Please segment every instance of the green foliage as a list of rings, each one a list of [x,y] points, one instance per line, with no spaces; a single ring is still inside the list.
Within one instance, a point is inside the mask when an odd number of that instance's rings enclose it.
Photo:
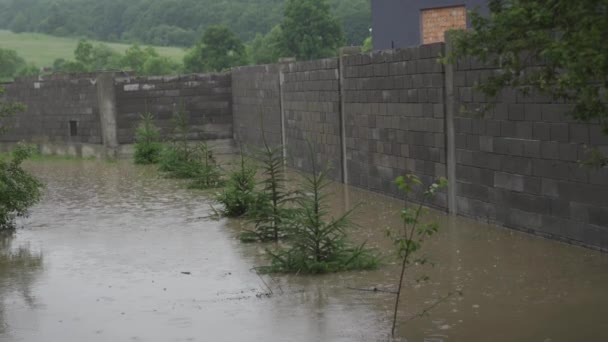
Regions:
[[[1,85],[0,87],[0,134],[5,133],[6,129],[10,126],[10,120],[16,113],[24,111],[26,108],[22,103],[7,102],[2,99],[5,91]]]
[[[35,149],[27,145],[20,144],[12,151],[10,160],[0,159],[0,231],[14,229],[14,218],[27,215],[28,209],[39,201],[41,196],[42,183],[34,177],[21,168],[22,162],[28,158],[34,153]]]
[[[0,158],[0,230],[10,230],[14,229],[13,221],[17,217],[25,216],[31,206],[38,202],[41,196],[42,183],[21,168],[22,162],[31,156],[34,152],[34,148],[20,143],[11,153],[8,160]],[[6,128],[6,120],[26,108],[22,104],[5,102],[0,100],[0,134],[4,132]],[[0,98],[1,100],[4,89],[0,86]]]
[[[276,241],[285,237],[287,221],[291,212],[285,205],[291,201],[292,193],[287,190],[285,186],[286,178],[284,164],[283,150],[282,146],[272,148],[264,141],[264,149],[258,153],[258,159],[260,159],[263,179],[261,182],[262,190],[256,194],[255,203],[247,217],[255,226],[254,230],[245,232],[240,238],[244,241]]]
[[[135,149],[134,158],[136,164],[155,164],[159,162],[163,146],[161,140],[160,131],[154,122],[154,115],[147,113],[140,116],[140,122],[135,133],[135,143],[134,147]]]
[[[317,165],[314,151],[311,146],[312,175],[305,175],[302,187],[302,193],[296,200],[297,206],[293,211],[289,233],[290,239],[288,248],[283,248],[269,253],[272,259],[272,265],[261,270],[267,272],[302,273],[311,274],[344,271],[358,269],[369,269],[377,267],[378,263],[377,257],[363,245],[353,247],[346,242],[347,230],[352,224],[349,218],[353,210],[351,210],[336,218],[328,219],[329,211],[327,204],[327,188],[330,184],[326,170],[319,170]]]
[[[362,52],[371,52],[373,49],[373,40],[371,36],[368,36],[364,41],[362,48]]]
[[[159,166],[159,170],[164,173],[167,177],[181,179],[193,179],[190,188],[201,189],[206,189],[218,187],[222,184],[221,173],[220,169],[213,155],[213,152],[205,142],[193,146],[188,142],[189,129],[188,120],[185,112],[181,110],[174,115],[175,130],[173,139],[169,145],[165,146],[160,155]]]
[[[41,71],[37,66],[31,63],[29,63],[23,67],[17,71],[18,72],[14,75],[17,77],[23,77],[36,76],[40,75]]]
[[[392,331],[392,335],[394,338],[396,325],[399,303],[401,296],[406,269],[412,265],[425,265],[429,261],[424,257],[415,257],[422,247],[425,241],[436,233],[440,226],[435,222],[425,223],[421,221],[425,212],[424,203],[423,201],[413,208],[407,206],[408,202],[408,198],[416,192],[422,191],[424,200],[427,201],[435,197],[438,192],[447,186],[447,179],[442,178],[437,182],[432,184],[425,190],[421,190],[424,186],[420,179],[414,175],[400,176],[395,181],[396,185],[405,195],[406,206],[401,210],[401,219],[403,223],[402,231],[396,233],[388,229],[387,234],[393,241],[397,248],[399,256],[402,260],[402,265],[400,279],[397,291],[397,296],[394,311]],[[427,276],[418,280],[428,280]]]
[[[258,33],[265,34],[282,21],[285,0],[129,0],[61,0],[0,0],[0,28],[60,35],[71,35],[107,41],[123,41],[172,46],[190,46],[194,44],[199,34],[208,27],[214,25],[224,25],[236,32],[238,37],[244,41],[251,41]],[[331,10],[346,33],[348,45],[360,45],[368,34],[371,14],[370,0],[330,0]]]
[[[74,52],[75,60],[80,63],[86,66],[91,65],[93,61],[93,57],[92,55],[93,49],[93,45],[89,41],[85,39],[81,39],[78,44]]]
[[[117,52],[107,45],[102,43],[94,46],[86,40],[81,40],[74,52],[75,61],[67,61],[63,59],[57,59],[53,64],[54,71],[68,72],[73,73],[125,69],[133,71],[139,75],[161,75],[172,74],[176,72],[180,69],[180,65],[174,62],[168,57],[160,56],[156,50],[150,46],[143,49],[138,45],[134,45],[128,48],[123,55]]]
[[[282,49],[281,40],[282,32],[281,27],[277,24],[267,35],[257,34],[256,36],[248,47],[248,55],[251,63],[258,65],[259,64],[269,64],[278,62],[279,58],[285,55],[285,53]]]
[[[20,11],[14,18],[10,26],[11,31],[15,33],[19,33],[24,32],[28,30],[28,21],[24,14]]]
[[[283,22],[281,23],[282,33],[281,43],[287,53],[300,59],[307,60],[335,56],[338,50],[344,43],[343,33],[340,25],[336,18],[330,13],[330,8],[326,0],[287,0]]]
[[[245,47],[239,38],[231,31],[227,28],[222,26],[211,26],[205,32],[200,42],[193,47],[184,58],[184,67],[186,71],[191,72],[223,71],[232,67],[246,64],[246,54]]]
[[[194,165],[198,164],[198,168],[194,174],[194,179],[188,188],[204,190],[215,188],[222,186],[224,183],[221,170],[214,156],[212,149],[204,142],[202,142],[197,145],[194,156]]]
[[[256,183],[255,182],[256,169],[249,165],[248,164],[242,151],[241,150],[240,163],[240,168],[232,172],[226,184],[226,188],[216,197],[217,201],[224,205],[222,212],[226,217],[239,217],[244,215],[249,212],[255,201],[255,195],[254,191]]]
[[[176,73],[179,69],[179,65],[168,58],[159,56],[157,57],[151,57],[147,59],[143,65],[143,70],[142,74],[147,75],[167,75]]]
[[[122,65],[129,70],[131,70],[139,74],[145,74],[145,70],[144,70],[146,62],[159,56],[154,48],[148,47],[142,49],[139,45],[135,44],[127,49],[122,59]],[[152,71],[152,66],[148,65],[149,71]]]
[[[513,87],[525,95],[533,91],[550,95],[557,100],[574,103],[573,117],[584,122],[597,122],[608,135],[608,94],[605,89],[608,76],[608,46],[605,41],[608,36],[608,0],[490,0],[489,5],[491,14],[486,16],[474,11],[471,15],[473,30],[455,32],[454,51],[447,59],[451,61],[467,56],[473,56],[486,63],[497,66],[501,69],[479,84],[478,88],[491,98],[499,96],[504,88]]]
[[[0,79],[9,79],[13,77],[20,69],[26,66],[25,60],[18,55],[16,51],[12,50],[4,49],[0,48]]]

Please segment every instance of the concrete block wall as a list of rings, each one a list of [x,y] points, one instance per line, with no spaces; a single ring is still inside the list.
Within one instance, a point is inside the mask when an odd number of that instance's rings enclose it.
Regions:
[[[439,177],[446,177],[446,148],[444,104],[444,86],[443,65],[437,61],[443,51],[443,43],[438,43],[419,47],[395,50],[379,51],[369,54],[361,54],[344,57],[344,109],[346,133],[346,154],[348,178],[349,184],[396,196],[400,195],[394,183],[395,178],[410,173],[418,175],[424,182],[429,184]],[[441,208],[447,208],[447,193],[440,193],[431,205]]]
[[[309,143],[315,151],[316,161],[320,167],[329,167],[329,177],[338,181],[342,181],[340,123],[340,78],[337,58],[326,59],[286,64],[283,69],[283,82],[282,86],[286,149],[288,165],[300,170],[310,172],[312,168]]]
[[[16,115],[9,123],[10,129],[4,134],[0,135],[0,142],[28,141],[33,142],[82,143],[102,144],[96,84],[96,76],[92,74],[79,74],[77,75],[57,75],[40,77],[18,78],[15,82],[4,84],[5,92],[4,97],[10,102],[20,102],[28,106],[25,111]],[[70,130],[70,121],[75,121],[77,126],[76,136],[72,136]]]
[[[123,144],[134,143],[134,132],[140,120],[140,115],[148,112],[154,115],[157,123],[165,136],[170,136],[175,128],[173,120],[174,114],[181,109],[185,111],[191,129],[190,140],[231,139],[233,132],[231,74],[193,74],[191,75],[147,77],[119,77],[115,79],[115,89],[117,105],[117,127],[118,143]]]
[[[246,148],[262,148],[264,136],[270,146],[282,145],[281,107],[280,88],[280,65],[273,65],[251,66],[235,68],[232,72],[232,85],[234,128],[234,139]]]
[[[586,159],[585,146],[599,146],[608,152],[608,136],[602,134],[597,124],[584,124],[569,118],[568,113],[572,108],[568,104],[556,103],[549,97],[536,95],[524,96],[511,90],[502,92],[498,105],[481,117],[467,113],[484,105],[486,100],[483,95],[474,91],[474,84],[494,71],[467,58],[454,66],[454,90],[456,107],[466,111],[455,111],[456,182],[457,210],[459,214],[478,218],[509,227],[572,242],[587,244],[608,250],[608,168],[596,170],[580,166],[578,161]]]

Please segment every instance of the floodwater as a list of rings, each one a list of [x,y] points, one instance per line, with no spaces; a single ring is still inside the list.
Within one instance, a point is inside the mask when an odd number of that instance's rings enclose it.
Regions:
[[[396,286],[399,266],[393,261],[391,243],[383,234],[387,226],[399,227],[399,201],[356,189],[334,185],[332,203],[335,213],[362,202],[353,220],[360,226],[353,229],[353,238],[378,249],[385,257],[385,265],[377,270],[317,276],[258,276],[251,268],[265,264],[264,246],[240,243],[236,237],[243,222],[207,219],[211,211],[207,195],[185,189],[178,181],[159,179],[153,169],[133,166],[126,162],[110,163],[94,161],[43,161],[28,163],[28,168],[47,183],[47,194],[12,239],[0,239],[0,341],[389,341],[394,296],[390,293],[362,291],[356,289],[392,290]],[[432,213],[441,223],[441,231],[423,250],[435,262],[435,266],[409,271],[398,332],[402,341],[608,341],[608,255],[462,219]],[[456,290],[464,292],[462,296],[454,295],[434,307],[426,317],[414,316]],[[423,274],[430,276],[429,282],[421,285],[412,280]]]

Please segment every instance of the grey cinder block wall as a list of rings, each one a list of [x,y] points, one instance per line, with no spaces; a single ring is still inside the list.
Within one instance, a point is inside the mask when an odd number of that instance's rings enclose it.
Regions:
[[[598,124],[584,124],[570,118],[567,113],[572,110],[572,106],[554,102],[550,97],[538,95],[524,96],[512,90],[503,91],[497,104],[482,116],[466,114],[487,104],[487,99],[474,89],[474,85],[495,70],[469,58],[459,61],[454,67],[454,92],[457,106],[465,110],[456,112],[455,122],[456,174],[457,213],[517,229],[536,233],[567,241],[582,242],[598,246],[608,251],[608,168],[597,169],[581,166],[579,161],[587,159],[586,146],[608,147],[608,136],[602,133]]]
[[[5,89],[5,98],[9,100],[23,103],[27,105],[26,111],[16,116],[8,122],[10,129],[4,134],[0,135],[0,142],[12,142],[25,140],[38,143],[45,142],[102,144],[102,140],[97,91],[97,85],[96,74],[81,74],[79,75],[59,75],[42,78],[20,78],[15,82],[2,85]],[[74,126],[71,131],[70,122]]]
[[[233,72],[235,139],[244,144],[260,144],[259,116],[264,115],[266,135],[286,144],[285,151],[291,166],[304,171],[309,171],[304,147],[307,139],[313,142],[318,151],[317,159],[334,165],[333,179],[392,196],[400,196],[393,181],[399,175],[414,173],[426,182],[441,177],[449,177],[452,186],[436,198],[430,205],[453,213],[552,238],[608,251],[608,170],[581,167],[578,161],[584,159],[585,145],[608,149],[608,137],[602,134],[597,125],[577,123],[566,115],[570,107],[541,96],[523,97],[511,90],[505,92],[494,109],[484,117],[470,115],[464,108],[478,108],[487,100],[474,89],[474,84],[494,70],[466,59],[454,65],[442,65],[437,61],[446,51],[446,44],[438,43],[418,47],[342,56],[338,59],[238,68]]]
[[[150,113],[154,115],[164,137],[170,136],[174,131],[173,115],[180,110],[184,111],[191,129],[190,140],[232,139],[233,134],[232,101],[232,77],[230,73],[219,74],[167,76],[131,77],[118,73],[109,73],[58,75],[19,79],[3,85],[6,89],[5,98],[10,101],[22,102],[28,109],[10,121],[11,129],[5,134],[0,136],[0,142],[27,141],[37,143],[57,143],[75,146],[79,144],[101,145],[114,150],[121,145],[133,143],[136,128],[141,114]]]
[[[398,190],[394,183],[396,177],[410,173],[418,175],[425,183],[429,184],[439,177],[446,177],[446,146],[445,133],[443,64],[436,62],[443,50],[443,44],[432,44],[420,47],[395,50],[378,51],[371,54],[353,55],[344,58],[344,76],[345,113],[348,180],[350,184],[393,195],[399,196]],[[447,208],[447,195],[443,191],[429,204],[443,209]]]
[[[232,95],[234,122],[234,139],[245,147],[262,148],[264,138],[270,146],[277,146],[282,144],[280,77],[280,65],[266,65],[236,68],[232,70]]]
[[[331,178],[338,181],[342,181],[341,156],[340,119],[340,94],[338,60],[337,58],[326,59],[286,64],[283,67],[283,105],[285,132],[285,143],[288,165],[300,170],[312,171],[310,148],[315,152],[316,162],[322,167],[327,167]]]
[[[175,126],[173,119],[176,112],[182,111],[186,117],[190,128],[190,140],[231,139],[233,130],[232,105],[232,78],[230,74],[193,74],[189,75],[149,77],[116,77],[115,82],[117,105],[118,141],[122,144],[134,143],[134,130],[140,120],[140,115],[144,113],[150,113],[155,116],[156,122],[164,136],[172,135]]]

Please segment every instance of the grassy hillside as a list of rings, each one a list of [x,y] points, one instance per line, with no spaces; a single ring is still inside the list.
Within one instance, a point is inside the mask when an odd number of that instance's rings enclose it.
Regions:
[[[56,58],[74,59],[73,53],[78,43],[78,39],[72,38],[62,38],[42,34],[28,33],[15,34],[9,31],[0,30],[0,48],[16,50],[18,54],[28,62],[34,62],[38,67],[51,66]],[[159,54],[173,59],[180,63],[186,51],[182,48],[168,47],[155,47]],[[130,46],[127,44],[105,43],[117,51],[122,53]],[[93,45],[100,42],[92,41]]]

